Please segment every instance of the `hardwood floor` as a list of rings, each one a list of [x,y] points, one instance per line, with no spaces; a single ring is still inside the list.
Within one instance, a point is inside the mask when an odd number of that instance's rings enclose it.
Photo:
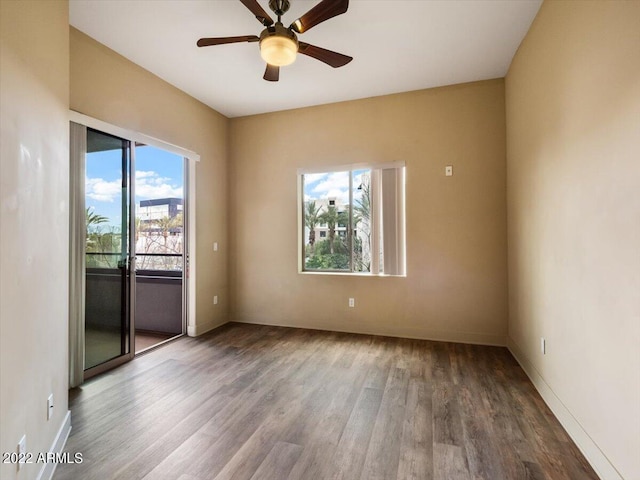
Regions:
[[[168,479],[172,480],[239,479],[364,479],[506,480],[517,479],[581,480],[598,478],[505,348],[468,345],[240,324],[229,324],[203,337],[179,339],[89,382],[71,392],[72,431],[65,452],[83,453],[83,464],[59,464],[54,479]]]

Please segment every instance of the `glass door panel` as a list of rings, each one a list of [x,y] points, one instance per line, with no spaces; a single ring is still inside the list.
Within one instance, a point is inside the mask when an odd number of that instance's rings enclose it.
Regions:
[[[183,295],[184,287],[185,223],[184,180],[185,158],[152,146],[136,143],[135,148],[135,255],[136,259],[135,298],[135,352],[138,353],[184,333],[184,314]]]
[[[130,326],[130,273],[129,268],[130,176],[131,154],[129,141],[87,128],[87,138],[85,196],[86,213],[85,322],[85,371],[89,370],[131,353]]]

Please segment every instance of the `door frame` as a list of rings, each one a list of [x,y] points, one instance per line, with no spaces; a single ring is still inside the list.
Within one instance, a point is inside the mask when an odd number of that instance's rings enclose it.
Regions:
[[[185,313],[183,319],[186,324],[183,333],[191,334],[196,324],[196,292],[195,283],[196,247],[195,243],[196,233],[195,213],[196,209],[196,193],[195,170],[196,162],[200,161],[200,155],[192,151],[135,131],[119,127],[72,110],[69,110],[69,121],[127,140],[131,142],[130,155],[132,171],[135,172],[135,144],[139,143],[162,149],[185,158],[185,185],[186,194],[183,198],[186,212],[184,219],[186,225],[185,232],[186,241],[183,262],[187,268],[183,268],[183,309]],[[85,379],[113,368],[134,358],[135,354],[135,322],[129,321],[129,336],[130,346],[129,353],[113,359],[85,371]],[[135,226],[135,215],[130,215],[131,228],[130,243],[130,256],[131,262],[130,269],[133,273],[129,283],[135,281],[135,237],[133,233]],[[132,314],[135,304],[135,288],[130,288],[129,302]],[[130,191],[132,202],[135,197],[134,175],[132,175]]]

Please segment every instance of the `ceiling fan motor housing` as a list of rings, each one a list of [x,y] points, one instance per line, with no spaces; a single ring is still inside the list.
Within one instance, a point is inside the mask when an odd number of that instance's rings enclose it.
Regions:
[[[290,6],[290,0],[269,0],[269,7],[276,15],[281,16],[289,10]]]
[[[277,23],[264,29],[261,33],[259,38],[260,44],[266,38],[276,36],[285,37],[290,39],[295,42],[296,45],[298,45],[298,41],[297,36],[293,31],[285,27],[281,24]]]

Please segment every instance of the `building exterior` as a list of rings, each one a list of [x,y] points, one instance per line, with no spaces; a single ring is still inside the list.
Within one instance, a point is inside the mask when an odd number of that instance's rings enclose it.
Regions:
[[[178,214],[183,212],[183,198],[164,198],[158,199],[142,200],[136,207],[136,217],[140,218],[142,222],[147,223],[165,218],[175,218]]]
[[[138,260],[138,268],[145,270],[182,270],[182,255],[184,251],[184,224],[182,220],[183,198],[162,198],[141,201],[136,207],[136,218],[140,220],[136,232],[136,253]]]
[[[314,200],[319,211],[323,213],[327,211],[328,207],[333,206],[335,207],[338,214],[349,214],[349,208],[348,204],[343,204],[340,200],[335,197],[328,198]],[[316,241],[326,239],[328,236],[329,227],[327,223],[320,223],[315,227],[316,236],[315,234]],[[346,239],[347,231],[347,224],[340,223],[335,226],[336,235]],[[308,239],[308,231],[306,237]]]

